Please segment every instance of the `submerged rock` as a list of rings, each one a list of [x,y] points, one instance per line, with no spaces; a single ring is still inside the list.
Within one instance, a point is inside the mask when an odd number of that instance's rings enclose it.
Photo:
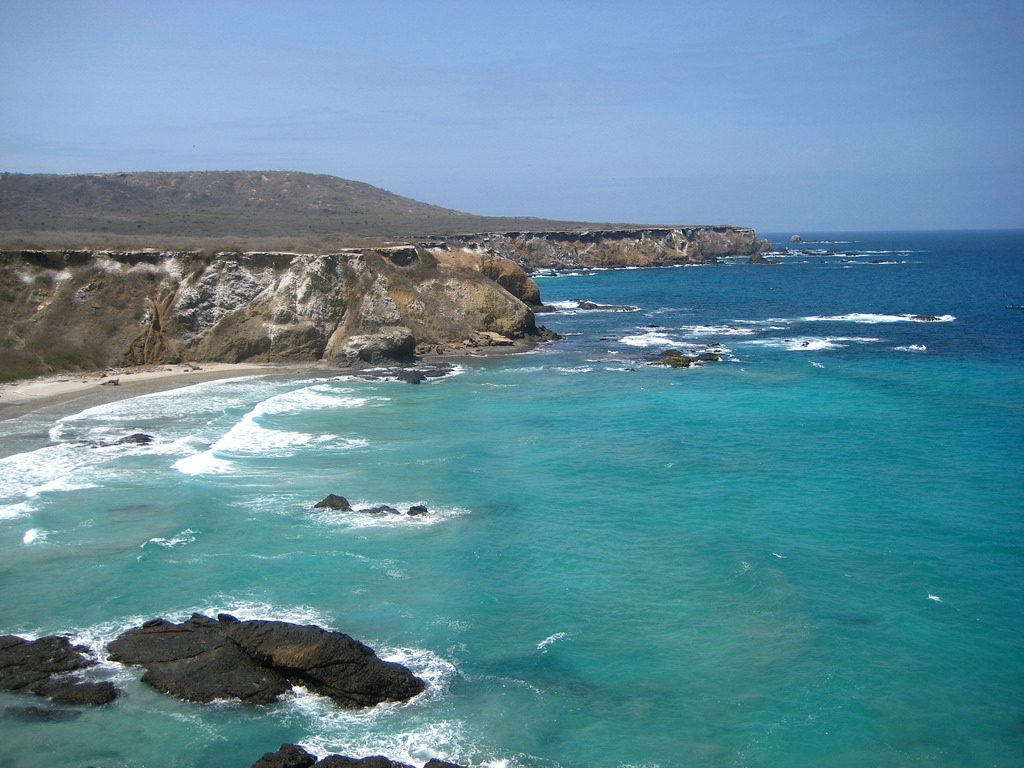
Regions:
[[[87,681],[70,674],[94,666],[96,662],[89,655],[89,650],[83,646],[73,646],[66,636],[49,636],[34,640],[27,640],[17,636],[0,636],[0,689],[34,693],[61,704],[77,704],[100,705],[114,701],[118,692],[112,683]]]
[[[324,508],[328,509],[345,511],[352,509],[349,501],[344,497],[336,495],[332,493],[313,506],[315,510]]]
[[[404,701],[422,692],[427,685],[402,665],[380,660],[373,650],[343,633],[327,630],[315,625],[298,625],[285,622],[256,620],[240,621],[224,613],[216,619],[197,614],[179,625],[159,618],[121,634],[107,646],[111,660],[147,667],[142,681],[161,691],[181,698],[205,703],[220,698],[237,698],[248,703],[270,703],[296,683],[329,697],[344,708],[370,707],[385,701]]]
[[[4,717],[25,722],[65,722],[74,720],[80,717],[82,712],[78,710],[57,709],[32,706],[24,707],[7,707],[4,711]]]
[[[334,754],[317,761],[316,757],[301,747],[293,744],[283,744],[277,751],[264,754],[251,768],[416,768],[408,764],[391,760],[379,755],[357,758]],[[435,758],[428,761],[423,768],[465,768],[462,766]]]

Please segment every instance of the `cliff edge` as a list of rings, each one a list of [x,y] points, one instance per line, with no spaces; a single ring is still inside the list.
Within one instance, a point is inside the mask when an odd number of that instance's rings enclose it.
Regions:
[[[56,371],[189,361],[324,361],[340,365],[412,360],[417,353],[462,353],[495,344],[527,346],[543,337],[529,304],[541,300],[535,283],[513,262],[460,249],[403,246],[312,254],[270,252],[118,251],[0,251],[0,369],[5,380]]]

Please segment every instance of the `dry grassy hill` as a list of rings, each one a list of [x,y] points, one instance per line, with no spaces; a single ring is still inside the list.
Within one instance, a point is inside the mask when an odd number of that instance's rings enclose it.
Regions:
[[[367,184],[327,175],[274,171],[211,171],[203,172],[156,172],[68,175],[0,173],[0,249],[47,248],[177,248],[297,250],[323,251],[341,247],[379,244],[386,241],[484,231],[610,228],[617,225],[551,221],[537,218],[484,217],[419,202]]]

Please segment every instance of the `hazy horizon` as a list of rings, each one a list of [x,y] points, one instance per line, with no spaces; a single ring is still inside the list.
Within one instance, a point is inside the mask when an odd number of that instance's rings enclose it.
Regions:
[[[709,4],[520,3],[499,7],[468,3],[301,3],[289,7],[230,2],[141,7],[125,2],[12,2],[0,6],[5,44],[0,54],[0,170],[27,173],[250,169],[323,173],[364,182],[417,200],[482,215],[647,223],[732,223],[770,232],[1011,229],[1024,227],[1024,91],[1024,8],[1018,3],[786,3],[771,9],[750,1]]]

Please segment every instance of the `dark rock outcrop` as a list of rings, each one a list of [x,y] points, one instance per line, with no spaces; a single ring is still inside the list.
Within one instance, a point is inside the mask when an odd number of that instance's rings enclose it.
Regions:
[[[331,493],[322,500],[314,505],[315,509],[323,508],[343,511],[350,510],[351,506],[348,500],[344,497]]]
[[[381,504],[369,507],[353,508],[346,498],[332,493],[313,506],[314,509],[329,509],[339,511],[348,511],[371,515],[402,515],[400,510],[388,504]],[[409,507],[406,514],[413,517],[428,515],[429,510],[425,505],[419,504]]]
[[[309,768],[317,762],[316,757],[298,745],[292,744],[284,744],[275,752],[267,752],[258,760],[250,768]]]
[[[582,310],[620,312],[634,312],[639,310],[639,307],[631,305],[606,305],[584,300],[581,300],[576,302],[578,308]]]
[[[401,514],[399,510],[391,506],[384,504],[371,507],[358,509],[356,511],[361,513],[373,515],[390,514],[396,515]]]
[[[144,433],[134,433],[125,437],[115,441],[114,445],[148,445],[154,441],[154,437]]]
[[[47,636],[34,641],[11,635],[0,636],[0,689],[33,693],[48,698],[57,703],[73,705],[77,704],[100,705],[114,701],[118,692],[112,683],[87,681],[72,674],[95,665],[86,647],[72,645],[68,637],[60,636]]]
[[[394,761],[380,755],[361,758],[354,758],[336,754],[330,755],[318,761],[315,756],[295,744],[284,744],[275,752],[265,754],[250,768],[416,768],[408,764]],[[423,768],[465,768],[450,762],[433,758],[426,763]]]
[[[917,315],[913,315],[911,319],[918,322],[937,322],[941,319],[937,316],[928,314],[921,314]]]
[[[257,620],[241,621],[222,613],[216,620],[197,613],[180,625],[159,618],[124,633],[107,645],[111,660],[147,667],[142,681],[167,694],[204,703],[219,698],[237,698],[248,703],[270,703],[296,683],[302,685],[348,708],[372,706],[385,701],[404,701],[424,691],[425,683],[400,664],[381,661],[370,648],[344,634],[316,626]]]
[[[315,764],[317,768],[416,768],[408,764],[391,760],[383,756],[377,755],[360,758],[356,758],[340,755],[329,755]]]
[[[663,366],[675,368],[687,368],[696,363],[709,362],[720,362],[722,358],[718,352],[705,351],[695,355],[690,355],[678,350],[673,349],[664,351],[656,357],[649,361],[649,365]]]
[[[650,361],[650,365],[665,366],[675,368],[689,368],[695,359],[678,350],[669,350],[662,353],[657,357]]]

